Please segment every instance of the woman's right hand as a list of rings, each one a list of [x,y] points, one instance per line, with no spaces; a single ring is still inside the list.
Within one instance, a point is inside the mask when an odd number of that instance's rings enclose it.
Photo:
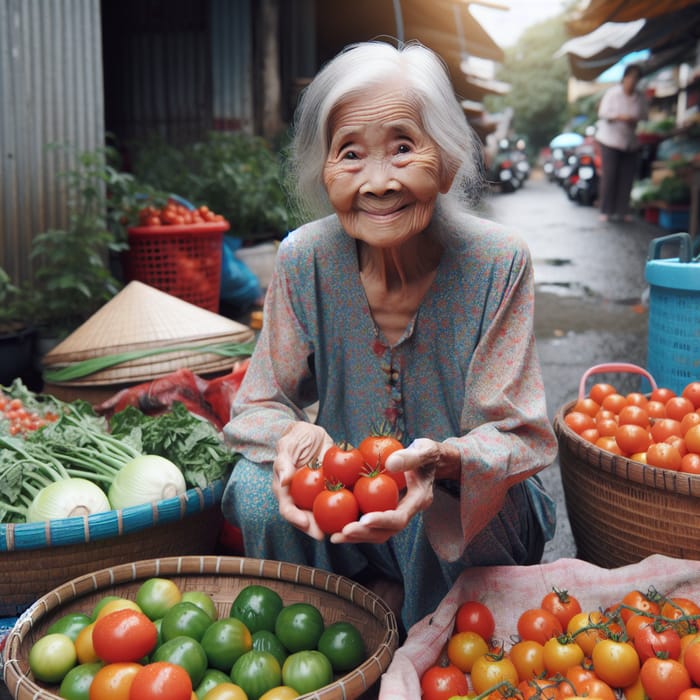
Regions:
[[[327,449],[333,445],[333,441],[326,431],[319,426],[306,422],[299,421],[292,424],[284,433],[277,443],[277,452],[273,465],[273,480],[272,489],[278,501],[280,514],[293,525],[315,539],[322,540],[326,536],[314,520],[312,512],[296,508],[290,493],[290,486],[292,478],[297,469],[317,459],[321,460]]]

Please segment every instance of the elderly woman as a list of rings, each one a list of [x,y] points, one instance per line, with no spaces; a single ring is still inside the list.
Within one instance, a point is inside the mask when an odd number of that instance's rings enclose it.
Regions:
[[[554,526],[554,506],[534,475],[553,461],[557,446],[548,418],[533,332],[533,269],[526,245],[509,230],[470,214],[464,202],[480,186],[480,147],[467,123],[440,58],[417,43],[397,49],[387,43],[371,42],[351,46],[326,65],[307,88],[298,107],[292,157],[294,178],[304,202],[331,214],[300,227],[281,242],[264,309],[264,325],[224,434],[241,457],[224,492],[223,509],[228,520],[242,529],[246,555],[309,564],[366,582],[377,576],[403,586],[402,620],[406,629],[436,607],[460,572],[470,566],[537,563]],[[289,488],[294,471],[321,456],[334,443],[359,444],[376,426],[389,424],[406,447],[385,459],[386,470],[405,473],[407,488],[395,510],[369,513],[327,538],[310,512],[295,507]],[[307,409],[318,408],[313,422]]]

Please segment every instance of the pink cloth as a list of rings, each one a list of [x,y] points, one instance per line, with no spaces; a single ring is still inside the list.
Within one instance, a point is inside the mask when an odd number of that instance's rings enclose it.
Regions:
[[[636,589],[646,592],[652,586],[663,594],[700,599],[700,561],[681,560],[659,555],[653,555],[638,563],[610,570],[576,559],[564,559],[548,564],[525,567],[484,567],[465,570],[434,613],[422,619],[410,629],[406,641],[397,651],[381,682],[379,700],[406,700],[420,698],[420,677],[437,659],[439,653],[452,633],[456,611],[462,602],[475,599],[489,606],[496,619],[495,637],[507,641],[517,632],[517,619],[524,610],[539,606],[542,597],[554,587],[566,590],[580,601],[583,610],[594,610],[619,602],[626,592]]]

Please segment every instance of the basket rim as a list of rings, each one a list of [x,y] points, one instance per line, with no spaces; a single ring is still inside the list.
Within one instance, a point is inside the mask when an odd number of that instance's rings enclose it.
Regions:
[[[47,547],[89,543],[139,531],[155,526],[174,522],[212,507],[220,502],[225,484],[225,479],[218,479],[203,487],[194,487],[177,496],[154,502],[82,516],[32,523],[0,523],[0,553],[39,549]]]
[[[116,584],[135,582],[153,576],[184,575],[214,575],[245,576],[278,581],[311,588],[329,593],[354,604],[370,614],[384,626],[384,635],[378,647],[361,665],[324,687],[299,697],[306,698],[329,698],[328,691],[340,686],[343,698],[353,696],[347,694],[349,685],[356,683],[369,687],[387,670],[398,644],[398,628],[394,613],[380,597],[360,584],[344,576],[308,566],[279,561],[232,556],[204,555],[190,555],[137,561],[118,565],[83,575],[61,585],[40,598],[19,617],[7,639],[4,672],[7,685],[15,690],[28,692],[36,700],[54,700],[58,697],[34,683],[21,669],[18,656],[23,639],[32,629],[37,620],[68,600],[77,598]]]
[[[583,439],[566,424],[564,418],[577,402],[574,400],[563,405],[554,417],[553,428],[558,440],[562,443],[576,456],[585,460],[588,465],[620,478],[655,489],[683,496],[700,497],[700,475],[693,474],[655,467],[606,451]]]
[[[166,237],[174,235],[208,233],[224,233],[230,229],[230,222],[224,221],[207,222],[195,224],[171,224],[156,226],[134,226],[127,229],[129,235],[141,236]]]

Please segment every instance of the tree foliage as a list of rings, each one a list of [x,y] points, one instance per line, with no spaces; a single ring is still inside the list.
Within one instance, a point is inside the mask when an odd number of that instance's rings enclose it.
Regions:
[[[567,101],[569,70],[567,57],[554,58],[554,54],[568,39],[564,25],[563,14],[533,25],[525,31],[515,46],[506,50],[506,57],[497,75],[498,79],[511,84],[511,91],[503,96],[488,96],[484,105],[492,112],[499,112],[510,106],[513,111],[513,132],[526,136],[530,149],[536,151],[547,145],[552,138],[563,129],[569,115]]]

